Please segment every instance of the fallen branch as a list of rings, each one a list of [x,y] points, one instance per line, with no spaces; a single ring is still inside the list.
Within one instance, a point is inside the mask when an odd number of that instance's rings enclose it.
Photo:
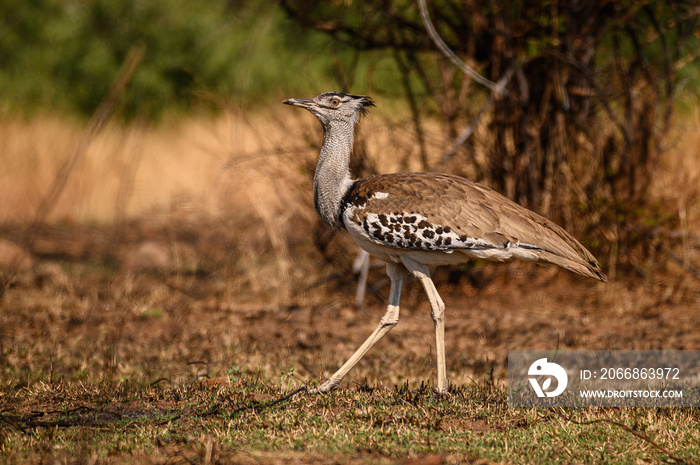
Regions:
[[[286,395],[267,403],[257,403],[237,408],[232,411],[229,416],[232,417],[239,413],[249,410],[257,411],[272,407],[291,398],[301,392],[307,392],[307,386],[303,386]],[[218,404],[208,411],[202,414],[202,416],[210,416],[221,412],[222,408],[221,404]]]

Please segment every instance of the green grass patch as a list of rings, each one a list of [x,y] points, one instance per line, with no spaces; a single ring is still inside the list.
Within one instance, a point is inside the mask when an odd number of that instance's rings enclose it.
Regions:
[[[328,461],[390,463],[431,455],[448,463],[481,460],[515,463],[604,463],[695,462],[700,455],[699,409],[603,409],[549,410],[508,408],[504,390],[488,385],[452,387],[450,397],[438,397],[427,385],[411,390],[405,385],[391,389],[362,386],[315,396],[302,391],[286,400],[276,402],[292,391],[279,385],[262,384],[243,377],[234,383],[210,379],[187,386],[88,386],[62,383],[44,384],[3,395],[1,405],[0,453],[4,462],[31,463],[49,459],[62,461],[69,458],[102,459],[109,457],[110,463],[128,463],[138,456],[141,463],[213,463],[219,462],[253,463],[257,461],[315,463]]]

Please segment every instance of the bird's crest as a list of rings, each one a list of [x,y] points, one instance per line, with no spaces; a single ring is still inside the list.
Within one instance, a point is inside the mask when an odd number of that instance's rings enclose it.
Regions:
[[[370,107],[374,107],[376,106],[372,98],[368,96],[361,96],[353,95],[352,97],[359,99],[361,104],[360,110],[360,114],[363,116],[367,115]]]

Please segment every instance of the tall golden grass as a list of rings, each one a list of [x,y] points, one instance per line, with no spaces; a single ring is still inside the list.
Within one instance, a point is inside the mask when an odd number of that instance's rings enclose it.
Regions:
[[[698,247],[700,247],[700,195],[700,100],[693,110],[682,116],[676,118],[676,122],[666,140],[665,145],[667,149],[664,153],[653,180],[652,190],[659,201],[665,201],[677,207],[680,227],[684,230],[686,237],[695,235]]]
[[[234,198],[241,197],[238,207],[251,202],[273,202],[285,193],[280,191],[282,183],[270,182],[276,175],[296,174],[285,167],[286,157],[280,154],[279,132],[274,131],[275,123],[262,119],[252,122],[242,115],[226,114],[214,120],[195,118],[152,128],[136,124],[128,126],[109,125],[93,142],[77,167],[70,175],[66,186],[48,219],[52,222],[112,222],[120,215],[135,216],[178,209],[195,209],[209,213],[216,213]],[[0,223],[31,220],[46,191],[83,131],[79,125],[61,118],[41,116],[29,120],[21,119],[0,121],[0,162],[4,168],[0,173],[0,196],[3,206],[0,212]],[[266,132],[272,137],[260,137],[256,132]],[[260,158],[247,158],[251,154]]]
[[[312,116],[292,111],[280,105],[257,114],[229,110],[216,117],[195,116],[155,126],[136,123],[125,126],[110,124],[98,135],[69,177],[65,188],[47,218],[49,222],[87,223],[109,223],[131,217],[214,215],[235,218],[261,225],[281,255],[285,254],[284,232],[291,218],[300,216],[309,223],[314,221],[311,192],[311,178],[322,131]],[[80,137],[84,127],[74,121],[56,116],[41,115],[29,119],[2,117],[0,124],[0,223],[31,222],[44,195]],[[675,207],[689,248],[700,230],[700,104],[695,109],[677,118],[654,178],[653,193],[659,200]],[[409,124],[382,123],[381,113],[361,124],[359,141],[364,145],[373,169],[380,172],[421,169],[415,137]],[[431,167],[438,165],[442,153],[449,144],[436,125],[427,125],[426,137]]]

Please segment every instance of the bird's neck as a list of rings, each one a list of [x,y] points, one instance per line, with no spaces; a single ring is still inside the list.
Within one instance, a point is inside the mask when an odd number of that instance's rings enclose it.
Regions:
[[[316,210],[325,223],[334,228],[342,227],[340,216],[343,197],[353,183],[350,174],[349,165],[353,147],[354,129],[354,124],[347,122],[332,122],[324,127],[324,139],[314,177],[314,202]]]

